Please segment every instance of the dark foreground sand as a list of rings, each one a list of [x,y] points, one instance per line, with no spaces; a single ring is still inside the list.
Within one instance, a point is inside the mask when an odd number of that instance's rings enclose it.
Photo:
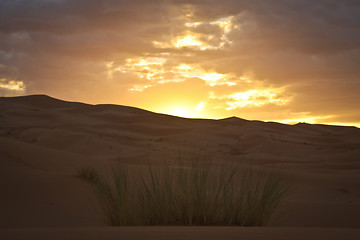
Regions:
[[[36,228],[32,229],[9,229],[0,231],[0,239],[21,239],[25,240],[36,239],[47,239],[58,240],[62,239],[73,240],[84,239],[88,240],[97,239],[125,239],[138,240],[143,239],[170,240],[197,240],[201,239],[212,240],[233,240],[237,239],[256,240],[260,239],[273,240],[303,240],[308,239],[345,240],[358,240],[360,237],[360,229],[354,229],[344,228],[340,229],[328,228],[301,228],[257,227],[252,228],[248,227],[245,228],[241,227],[90,227],[86,228],[48,228],[40,229]]]
[[[232,118],[220,120],[192,120],[157,114],[134,108],[111,105],[90,105],[60,101],[46,96],[29,96],[14,98],[0,98],[0,239],[183,239],[360,239],[360,129],[353,127],[340,127],[319,125],[299,124],[293,126]],[[136,166],[144,166],[150,163],[161,165],[165,161],[177,159],[179,155],[190,156],[208,155],[219,162],[231,160],[249,164],[259,171],[275,167],[295,188],[279,207],[271,219],[267,228],[181,227],[159,227],[109,228],[101,221],[102,215],[94,206],[95,198],[88,183],[77,176],[76,169],[88,165],[104,168],[114,161],[120,160]]]

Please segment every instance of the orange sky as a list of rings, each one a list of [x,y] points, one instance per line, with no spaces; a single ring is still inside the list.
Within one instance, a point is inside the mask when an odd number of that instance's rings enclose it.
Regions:
[[[291,1],[230,0],[220,1],[201,0],[197,1],[171,0],[140,1],[84,0],[75,1],[63,0],[38,0],[0,1],[0,96],[12,96],[30,94],[45,94],[61,99],[91,103],[111,103],[138,107],[153,111],[187,117],[206,118],[222,118],[233,116],[249,119],[290,123],[304,122],[360,126],[360,4],[356,1],[315,0]]]

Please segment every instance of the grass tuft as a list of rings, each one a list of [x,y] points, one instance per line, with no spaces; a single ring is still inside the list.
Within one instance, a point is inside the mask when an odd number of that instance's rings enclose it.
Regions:
[[[79,176],[84,179],[91,182],[96,182],[99,178],[99,174],[97,170],[93,167],[80,167],[82,168],[77,168],[77,172],[78,176]]]
[[[149,167],[145,170],[134,169],[123,163],[119,163],[112,166],[110,176],[105,177],[93,168],[83,168],[80,175],[92,181],[98,202],[108,224],[116,226],[155,225],[224,225],[257,226],[266,225],[276,207],[288,192],[289,187],[276,172],[257,174],[251,169],[235,163],[228,163],[218,166],[213,161],[201,160],[187,162],[179,160],[176,166]]]

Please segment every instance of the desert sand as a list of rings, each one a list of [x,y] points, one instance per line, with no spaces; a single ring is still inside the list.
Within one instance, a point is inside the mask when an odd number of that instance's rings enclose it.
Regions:
[[[92,105],[63,101],[43,95],[0,98],[0,239],[186,239],[271,239],[360,239],[360,128],[306,124],[286,125],[272,122],[250,121],[234,117],[220,120],[188,119],[159,114],[135,108],[115,105]],[[90,185],[77,175],[77,168],[90,165],[102,169],[112,162],[120,160],[132,165],[162,164],[169,159],[175,159],[180,156],[210,156],[218,161],[240,161],[259,170],[277,169],[293,187],[288,196],[283,200],[266,227],[108,227],[102,220],[102,215],[94,206],[95,198]]]

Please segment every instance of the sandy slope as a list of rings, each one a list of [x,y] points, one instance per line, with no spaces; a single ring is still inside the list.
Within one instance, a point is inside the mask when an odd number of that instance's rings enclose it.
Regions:
[[[360,229],[356,229],[342,228],[338,229],[330,228],[283,228],[275,227],[271,228],[265,227],[261,228],[239,227],[90,227],[85,228],[82,227],[78,228],[54,228],[40,229],[36,228],[30,229],[8,229],[0,231],[0,239],[25,240],[35,239],[70,240],[77,240],[81,239],[92,240],[104,239],[115,240],[123,239],[140,240],[146,239],[167,240],[198,240],[202,239],[211,240],[237,240],[239,239],[254,240],[264,239],[269,240],[303,240],[314,239],[318,240],[322,239],[331,240],[358,240],[360,236]]]
[[[220,120],[191,120],[157,114],[135,108],[111,105],[90,105],[60,101],[43,95],[12,98],[0,98],[0,228],[88,226],[103,225],[100,220],[101,216],[92,205],[93,197],[90,187],[81,179],[76,176],[76,168],[89,165],[104,167],[111,161],[122,160],[132,164],[143,165],[151,162],[157,164],[183,156],[210,156],[218,161],[235,160],[250,164],[260,169],[274,167],[279,169],[295,187],[293,191],[283,203],[273,217],[270,224],[274,226],[311,227],[356,227],[360,227],[360,129],[353,127],[340,127],[319,125],[299,124],[293,126],[232,118]]]

